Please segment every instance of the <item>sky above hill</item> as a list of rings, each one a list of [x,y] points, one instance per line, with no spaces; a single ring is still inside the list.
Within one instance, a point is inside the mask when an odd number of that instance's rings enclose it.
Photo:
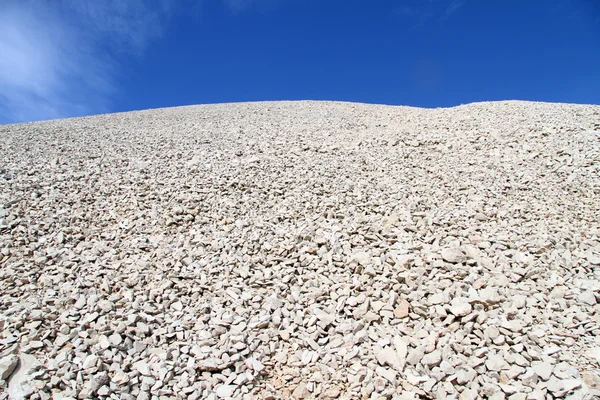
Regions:
[[[234,0],[0,0],[0,123],[20,122],[141,109],[207,103],[270,100],[332,100],[430,107],[446,107],[472,102],[510,99],[600,104],[600,2],[591,0]]]

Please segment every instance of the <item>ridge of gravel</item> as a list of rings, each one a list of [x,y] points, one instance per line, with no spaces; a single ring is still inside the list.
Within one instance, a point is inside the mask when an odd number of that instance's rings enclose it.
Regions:
[[[0,399],[173,399],[333,398],[348,399],[600,399],[600,106],[512,101],[469,104],[451,108],[432,109],[333,102],[302,101],[216,104],[130,112],[0,127]]]

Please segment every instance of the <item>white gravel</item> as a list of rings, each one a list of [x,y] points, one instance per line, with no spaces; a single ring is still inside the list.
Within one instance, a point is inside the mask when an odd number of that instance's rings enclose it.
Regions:
[[[0,127],[0,377],[0,398],[225,399],[281,398],[400,399],[591,399],[600,397],[600,106],[512,102],[472,104],[448,109],[423,109],[329,102],[278,102],[197,106],[135,112]]]

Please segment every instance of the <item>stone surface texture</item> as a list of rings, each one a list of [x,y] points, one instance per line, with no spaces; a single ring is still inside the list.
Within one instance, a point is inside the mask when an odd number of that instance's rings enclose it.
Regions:
[[[397,399],[600,399],[600,106],[519,102],[476,103],[447,109],[434,109],[307,101],[226,104],[172,108],[25,124],[0,126],[0,376],[0,398],[61,399]]]

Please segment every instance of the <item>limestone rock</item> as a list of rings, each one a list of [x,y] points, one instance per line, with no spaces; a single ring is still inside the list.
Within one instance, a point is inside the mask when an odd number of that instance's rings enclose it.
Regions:
[[[17,367],[19,363],[19,357],[13,354],[0,358],[0,380],[8,380],[9,378]]]
[[[435,109],[308,101],[243,103],[183,107],[0,126],[0,379],[0,398],[115,398],[124,399],[331,398],[406,398],[493,399],[600,398],[598,323],[600,231],[598,216],[600,106],[509,101],[480,103]]]
[[[443,249],[441,252],[441,256],[444,261],[451,263],[461,263],[467,260],[465,255],[460,249],[456,248],[446,248],[448,249]]]

